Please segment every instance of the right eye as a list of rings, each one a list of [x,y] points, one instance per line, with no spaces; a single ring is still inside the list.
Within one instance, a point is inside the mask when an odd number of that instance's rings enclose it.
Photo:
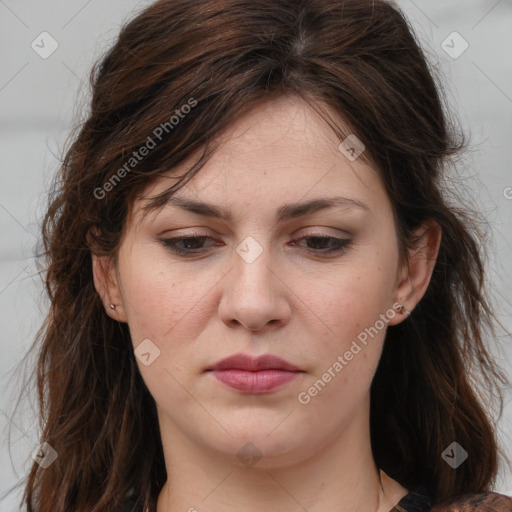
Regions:
[[[202,254],[206,252],[203,247],[204,242],[208,239],[213,240],[211,237],[203,235],[194,235],[190,236],[185,236],[162,239],[161,242],[172,252],[182,256]]]

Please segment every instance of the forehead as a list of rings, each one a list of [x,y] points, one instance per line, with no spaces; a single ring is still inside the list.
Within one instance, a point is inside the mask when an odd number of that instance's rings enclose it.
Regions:
[[[311,105],[296,95],[290,95],[260,104],[242,116],[218,137],[216,150],[208,161],[186,185],[172,195],[177,198],[229,206],[230,210],[248,213],[252,211],[266,209],[274,211],[285,203],[296,203],[320,197],[342,196],[371,206],[389,202],[377,170],[361,158],[349,159],[345,151],[340,151],[340,139],[323,118]],[[197,159],[196,154],[149,185],[143,192],[144,199],[137,207],[147,206],[150,199],[172,187]],[[346,134],[351,133],[343,124],[343,120],[339,120]]]

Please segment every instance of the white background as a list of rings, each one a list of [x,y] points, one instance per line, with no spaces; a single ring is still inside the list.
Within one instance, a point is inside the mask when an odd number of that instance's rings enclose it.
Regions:
[[[33,258],[37,235],[37,224],[43,212],[47,183],[58,167],[57,159],[74,120],[79,100],[86,96],[88,75],[92,63],[113,42],[122,22],[149,2],[129,0],[67,0],[0,0],[0,135],[0,384],[2,391],[0,399],[0,497],[26,474],[31,462],[30,453],[38,444],[36,421],[26,408],[16,415],[8,450],[7,429],[21,385],[21,374],[15,367],[25,353],[42,321],[47,306]],[[510,0],[472,0],[435,2],[424,0],[398,0],[399,4],[407,14],[427,52],[444,73],[449,99],[465,130],[471,135],[472,147],[461,167],[460,178],[473,196],[471,201],[491,223],[493,248],[489,261],[489,274],[501,321],[508,331],[512,331],[512,250],[510,242],[512,231],[512,58],[512,5]],[[512,453],[512,395],[508,390],[504,415],[501,423],[502,439],[508,454]],[[44,30],[58,42],[58,50],[44,60],[30,46]],[[456,30],[470,46],[455,60],[442,49],[443,42]],[[511,338],[504,336],[498,340],[501,350],[496,352],[503,366],[510,370],[512,355]],[[512,474],[502,470],[496,491],[512,495]],[[0,501],[0,512],[17,511],[18,492]],[[451,35],[445,44],[460,50],[462,41]]]

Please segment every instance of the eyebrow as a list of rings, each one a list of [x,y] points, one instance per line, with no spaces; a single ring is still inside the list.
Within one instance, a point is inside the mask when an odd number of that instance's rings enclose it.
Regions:
[[[359,200],[341,197],[330,197],[328,198],[318,198],[305,202],[299,202],[286,204],[280,207],[276,213],[276,221],[278,222],[311,214],[321,210],[336,207],[340,207],[344,209],[352,209],[356,208],[371,212],[371,209],[365,204]],[[171,197],[166,201],[166,205],[171,205],[201,216],[217,218],[225,220],[232,220],[232,212],[228,209],[208,203],[177,197]]]

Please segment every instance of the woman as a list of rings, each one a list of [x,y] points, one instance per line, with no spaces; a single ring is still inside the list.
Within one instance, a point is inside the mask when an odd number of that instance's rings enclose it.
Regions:
[[[92,72],[93,94],[90,113],[67,151],[44,224],[50,313],[37,342],[42,442],[26,484],[24,502],[27,512],[101,511],[304,510],[313,511],[512,510],[512,499],[491,491],[498,469],[496,430],[477,382],[491,394],[507,381],[484,345],[484,335],[494,322],[484,291],[479,235],[467,214],[447,203],[442,176],[450,161],[464,146],[451,128],[434,77],[403,15],[391,2],[350,0],[161,0],[149,6],[121,30],[118,40]]]

